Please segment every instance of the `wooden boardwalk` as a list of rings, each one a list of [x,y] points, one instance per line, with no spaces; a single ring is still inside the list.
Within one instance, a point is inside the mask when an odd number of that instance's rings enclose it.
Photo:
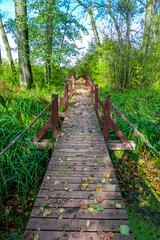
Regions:
[[[37,233],[41,240],[81,239],[90,240],[106,240],[111,238],[113,240],[130,239],[134,239],[131,228],[116,178],[105,142],[91,100],[89,99],[87,89],[83,82],[78,82],[76,86],[75,94],[72,99],[70,106],[65,118],[61,133],[59,137],[38,195],[23,237],[23,239],[34,239]],[[120,233],[120,225],[127,225],[130,229],[130,234],[128,238]]]

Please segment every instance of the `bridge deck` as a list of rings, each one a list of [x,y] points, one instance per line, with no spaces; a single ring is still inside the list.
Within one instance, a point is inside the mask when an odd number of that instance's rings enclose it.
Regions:
[[[109,155],[93,106],[87,94],[87,90],[82,83],[78,82],[76,88],[75,95],[66,116],[61,133],[59,137],[38,195],[27,226],[24,234],[23,239],[33,239],[37,233],[41,240],[76,239],[96,240],[101,239],[108,239],[112,235],[112,240],[130,239],[134,239],[131,228],[116,178]],[[130,229],[130,234],[129,238],[121,234],[119,229],[121,225],[127,225]]]

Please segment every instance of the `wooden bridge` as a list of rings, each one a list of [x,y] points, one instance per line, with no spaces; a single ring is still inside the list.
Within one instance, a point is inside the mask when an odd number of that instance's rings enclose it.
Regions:
[[[115,240],[128,239],[134,239],[132,231],[125,208],[117,181],[108,151],[108,146],[116,148],[115,143],[107,142],[107,132],[110,125],[120,137],[122,143],[117,142],[119,148],[125,148],[133,147],[132,143],[128,142],[113,122],[107,123],[104,126],[103,135],[100,128],[96,112],[98,102],[104,109],[109,106],[108,99],[106,99],[106,105],[99,100],[96,94],[96,85],[94,91],[92,83],[87,79],[87,87],[84,81],[78,81],[68,110],[60,133],[42,184],[35,203],[28,223],[24,234],[23,239],[57,240],[66,239],[78,239],[95,240],[102,239],[106,240],[111,239]],[[88,93],[88,89],[95,98],[95,106],[94,106]],[[128,225],[129,229],[129,237],[124,235]],[[46,128],[45,131],[51,123],[51,119]],[[109,112],[107,109],[106,120]],[[44,135],[40,133],[38,136]]]

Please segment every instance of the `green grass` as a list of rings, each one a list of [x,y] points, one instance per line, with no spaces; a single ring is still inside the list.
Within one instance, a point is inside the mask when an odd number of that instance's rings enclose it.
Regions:
[[[52,153],[52,148],[48,147],[42,150],[32,145],[31,141],[42,127],[48,120],[51,114],[51,107],[49,107],[39,120],[22,136],[20,140],[5,153],[1,159],[0,164],[0,207],[1,211],[0,220],[0,239],[21,239],[27,223],[33,204],[35,200],[46,170]],[[39,94],[36,90],[27,91],[24,89],[20,91],[15,88],[15,89],[4,91],[0,98],[0,152],[10,143],[33,121],[50,101],[51,99],[51,93],[58,93],[61,87],[60,86],[50,92],[41,91]],[[54,145],[52,134],[53,135],[52,127],[50,127],[43,137],[51,140]],[[59,109],[60,113],[64,111],[64,105]],[[59,117],[59,130],[61,127],[62,121]],[[59,99],[61,99],[63,94],[62,94]]]

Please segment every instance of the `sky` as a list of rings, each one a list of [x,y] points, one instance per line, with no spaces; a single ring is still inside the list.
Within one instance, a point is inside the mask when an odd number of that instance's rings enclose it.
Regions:
[[[0,10],[2,14],[4,14],[3,20],[2,18],[3,23],[9,18],[15,18],[15,13],[14,0],[0,0]],[[77,46],[83,48],[80,52],[80,53],[78,57],[80,60],[84,54],[85,54],[88,48],[89,44],[89,43],[93,37],[93,33],[91,30],[87,30],[89,31],[89,35],[87,36],[86,37],[83,33],[82,36],[82,40],[78,41],[76,41]],[[16,60],[18,59],[18,55],[17,51],[15,51],[12,49],[16,48],[16,43],[15,45],[13,38],[12,40],[12,36],[8,34],[9,35],[7,35],[10,46],[12,50],[12,55],[13,59]],[[5,50],[1,36],[0,34],[0,42],[2,58],[8,59],[7,58]],[[72,60],[72,65],[74,65],[77,60],[78,59],[74,58]]]
[[[0,9],[2,16],[4,15],[3,19],[2,17],[3,24],[5,21],[6,20],[11,17],[11,18],[15,18],[15,16],[14,1],[12,0],[0,0]],[[7,58],[3,43],[1,35],[0,36],[0,42],[2,58]],[[13,40],[11,35],[7,35],[9,43],[11,48],[13,49],[17,46],[16,45]],[[16,51],[12,51],[12,56],[14,60],[17,59],[18,59],[18,53]]]

